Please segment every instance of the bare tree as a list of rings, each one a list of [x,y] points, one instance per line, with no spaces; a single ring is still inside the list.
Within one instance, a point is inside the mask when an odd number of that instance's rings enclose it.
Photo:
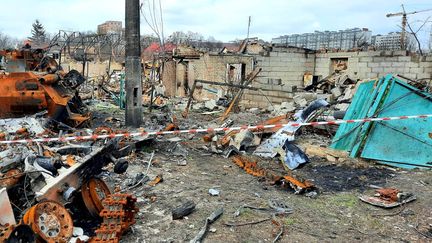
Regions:
[[[407,25],[410,31],[407,33],[410,33],[414,38],[417,43],[417,45],[420,55],[424,55],[423,54],[421,47],[421,44],[419,40],[418,35],[417,35],[420,30],[428,23],[431,17],[429,16],[421,25],[415,32],[408,21],[407,24]]]
[[[165,43],[164,30],[164,26],[162,6],[161,0],[142,0],[142,2],[140,6],[140,10],[143,17],[148,26],[149,26],[156,36],[158,38],[160,46],[163,47]],[[161,48],[161,49],[163,53],[163,48]]]
[[[159,39],[153,35],[145,35],[141,37],[141,42],[140,40],[141,46],[143,50],[150,46],[152,44],[156,42],[157,43],[159,43]]]
[[[19,40],[15,38],[13,38],[5,34],[1,33],[0,34],[0,49],[13,49],[17,48],[18,43],[19,45]]]

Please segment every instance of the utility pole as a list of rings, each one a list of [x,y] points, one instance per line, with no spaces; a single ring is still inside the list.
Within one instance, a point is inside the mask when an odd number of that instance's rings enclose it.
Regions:
[[[407,19],[407,15],[403,3],[401,6],[403,10],[402,19],[402,23],[401,40],[401,48],[402,50],[406,50],[406,31]]]
[[[247,41],[249,41],[250,28],[251,22],[251,16],[249,16],[248,21],[247,37]]]
[[[140,36],[140,0],[126,0],[125,9],[125,28],[126,42],[125,79],[126,101],[125,121],[127,126],[139,127],[142,123],[143,120],[142,105],[141,61]]]

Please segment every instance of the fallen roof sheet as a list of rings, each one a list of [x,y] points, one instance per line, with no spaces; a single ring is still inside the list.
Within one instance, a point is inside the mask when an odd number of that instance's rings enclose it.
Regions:
[[[351,157],[360,157],[370,159],[377,160],[385,164],[406,168],[423,167],[432,168],[432,140],[428,135],[432,129],[432,119],[425,118],[421,119],[396,120],[375,122],[370,122],[355,124],[341,124],[333,140],[331,147],[335,149],[349,151]],[[361,84],[344,118],[345,120],[381,117],[402,116],[425,114],[432,110],[432,95],[421,91],[409,85],[390,74],[380,79],[366,82]]]

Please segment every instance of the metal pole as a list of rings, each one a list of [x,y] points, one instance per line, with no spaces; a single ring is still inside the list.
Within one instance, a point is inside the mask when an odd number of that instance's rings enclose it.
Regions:
[[[400,43],[401,41],[401,48],[402,50],[406,50],[405,40],[406,32],[407,19],[406,14],[403,14],[402,21],[402,29],[400,37],[401,38]]]
[[[402,39],[400,40],[401,48],[402,50],[406,50],[405,41],[406,29],[407,19],[407,15],[403,4],[401,4],[402,10],[403,10],[402,21],[402,29],[400,37]]]
[[[87,57],[85,52],[83,55],[82,68],[82,75],[85,76],[85,72],[86,62]]]
[[[140,0],[126,0],[125,9],[125,24],[126,46],[125,75],[126,104],[125,121],[127,126],[139,127],[142,123],[143,119],[142,106],[142,94],[141,71],[141,60],[140,56],[141,52],[140,45]]]
[[[248,25],[247,36],[247,40],[249,40],[250,29],[251,21],[251,16],[249,16],[248,21]]]

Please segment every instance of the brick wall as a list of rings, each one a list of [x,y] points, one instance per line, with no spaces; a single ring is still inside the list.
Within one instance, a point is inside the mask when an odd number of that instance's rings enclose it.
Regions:
[[[284,85],[262,84],[254,85],[254,87],[258,87],[264,89],[259,91],[250,90],[246,90],[242,99],[241,104],[248,108],[256,107],[263,108],[267,108],[270,106],[270,102],[273,104],[279,104],[286,101],[291,101],[294,96],[294,92],[292,90],[292,86]]]
[[[268,79],[281,79],[281,83],[285,85],[289,85],[302,86],[303,80],[303,75],[307,72],[312,72],[314,68],[314,61],[315,55],[310,53],[302,49],[298,48],[275,48],[266,56],[256,56],[257,63],[257,67],[261,67],[262,71],[256,80],[260,83],[266,84],[271,83]]]
[[[198,59],[189,59],[177,64],[176,72],[177,90],[176,96],[185,96],[184,87],[187,83],[191,88],[195,79],[217,82],[226,82],[227,74],[227,64],[245,64],[245,75],[249,74],[253,69],[254,60],[254,56],[241,55],[227,54],[219,55],[206,53]],[[210,91],[220,91],[223,93],[227,88],[223,86],[220,86],[204,84],[197,87],[195,98],[200,99],[207,97],[211,98],[215,97],[215,93]],[[209,95],[204,94],[206,91]]]
[[[176,81],[176,62],[172,60],[165,62],[162,77],[162,81],[165,87],[165,95],[170,96],[170,97],[176,95],[177,86]]]
[[[188,82],[190,88],[195,79],[199,79],[220,82],[226,82],[227,72],[227,64],[246,63],[246,75],[252,71],[254,66],[263,70],[251,84],[255,87],[273,90],[271,91],[246,91],[241,103],[247,107],[256,107],[265,108],[269,106],[269,101],[276,104],[286,101],[291,101],[294,95],[292,88],[294,86],[300,87],[304,86],[303,77],[305,73],[325,77],[332,73],[332,59],[347,59],[347,72],[350,78],[357,79],[377,78],[389,73],[400,74],[412,79],[431,78],[432,72],[432,55],[420,57],[415,55],[409,55],[404,51],[386,51],[352,52],[314,53],[306,49],[291,47],[275,47],[262,55],[218,54],[204,54],[198,59],[190,59],[176,65],[177,90],[176,95],[184,96],[184,92],[181,86]],[[216,97],[213,95],[206,95],[210,90],[225,91],[226,87],[207,85],[197,88],[197,99]],[[187,80],[185,80],[185,72],[187,72]]]
[[[348,67],[347,72],[350,77],[354,79],[364,79],[381,77],[389,73],[398,74],[414,79],[431,78],[432,72],[432,55],[420,57],[416,55],[409,55],[404,51],[374,51],[372,52],[347,52],[325,53],[317,53],[315,75],[321,75],[324,77],[330,74],[330,60],[333,58],[348,58]]]
[[[95,61],[91,61],[93,62],[88,62],[88,66],[85,67],[87,68],[88,67],[88,72],[89,77],[94,77],[106,75],[106,73],[108,66],[108,61],[101,62]],[[65,62],[65,61],[61,63],[62,68],[67,72],[74,69],[80,72],[81,74],[82,70],[82,62],[71,61]],[[111,66],[110,67],[111,71],[114,70],[121,70],[122,68],[122,64],[117,62],[111,62]],[[87,71],[84,72],[87,74]]]
[[[256,58],[258,67],[262,67],[263,70],[257,80],[253,87],[271,88],[275,91],[247,91],[242,102],[247,107],[256,107],[265,108],[269,106],[268,100],[276,104],[285,101],[290,101],[294,95],[291,91],[291,86],[303,87],[303,75],[307,72],[324,77],[328,76],[332,71],[331,65],[332,59],[348,59],[347,69],[346,71],[350,78],[355,79],[364,79],[381,77],[389,73],[398,74],[405,76],[412,79],[432,78],[432,55],[420,57],[416,55],[409,55],[404,51],[382,51],[360,52],[345,52],[323,53],[310,54],[305,50],[290,48],[275,48],[266,56],[257,56]],[[277,85],[273,80],[280,80],[280,85]]]
[[[286,101],[291,101],[294,95],[293,90],[293,86],[303,86],[303,75],[307,72],[313,72],[315,55],[316,54],[310,53],[306,50],[299,48],[275,48],[266,55],[260,55],[256,56],[256,66],[263,69],[253,84],[254,87],[265,89],[261,91],[254,91],[250,90],[246,91],[241,103],[246,107],[255,107],[266,108],[270,106],[270,102],[274,104],[279,104]]]

